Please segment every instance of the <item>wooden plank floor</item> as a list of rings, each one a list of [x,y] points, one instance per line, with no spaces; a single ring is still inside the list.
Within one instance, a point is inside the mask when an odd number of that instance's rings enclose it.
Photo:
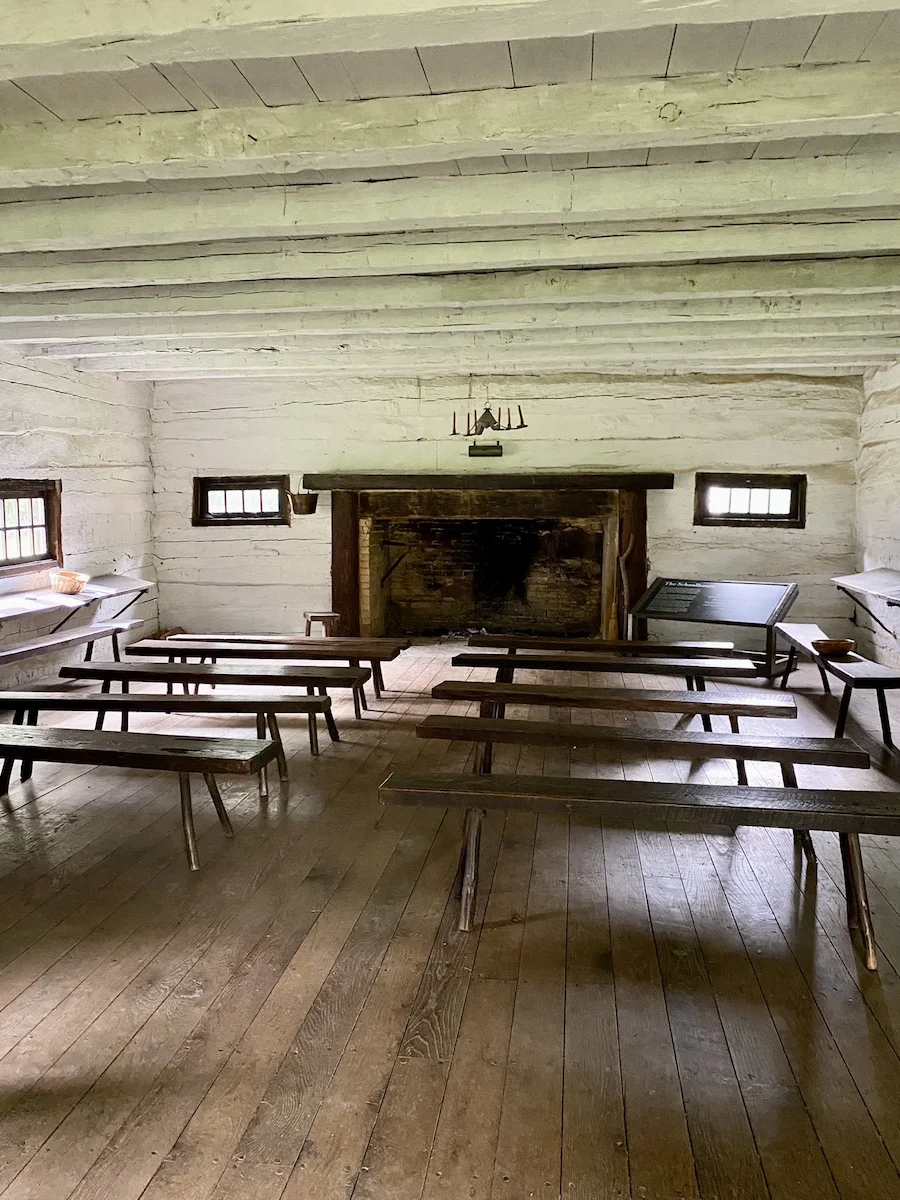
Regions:
[[[867,974],[846,930],[837,839],[817,834],[818,871],[805,868],[787,831],[644,830],[519,813],[486,821],[477,921],[469,937],[455,931],[451,890],[458,863],[460,814],[380,808],[376,785],[394,767],[469,769],[468,746],[415,739],[416,721],[451,706],[430,701],[431,683],[473,674],[447,665],[454,646],[427,644],[385,666],[387,694],[357,723],[346,699],[335,702],[344,740],[310,760],[303,720],[282,719],[291,770],[290,796],[274,794],[261,810],[254,782],[224,784],[237,837],[226,843],[208,803],[196,796],[201,873],[186,871],[173,778],[144,773],[37,765],[32,783],[13,786],[0,826],[0,1200],[527,1200],[608,1200],[890,1200],[900,1194],[900,848],[886,838],[863,838],[881,961],[880,974]],[[499,746],[495,771],[732,783],[734,765]],[[801,784],[900,789],[900,756],[879,755],[879,769],[868,773],[797,769]],[[803,667],[796,677],[801,714],[790,733],[830,734],[837,702],[822,697],[816,672]],[[250,723],[230,717],[147,717],[133,721],[140,730],[252,734]],[[874,702],[859,694],[848,735],[869,740],[878,727]],[[609,714],[532,709],[536,719],[609,722]],[[688,724],[668,715],[615,715],[616,724]],[[608,686],[677,686],[677,681],[609,675]],[[777,768],[749,763],[750,783],[778,783]],[[747,732],[786,732],[783,721],[746,721]],[[60,724],[89,726],[90,717],[77,715]]]

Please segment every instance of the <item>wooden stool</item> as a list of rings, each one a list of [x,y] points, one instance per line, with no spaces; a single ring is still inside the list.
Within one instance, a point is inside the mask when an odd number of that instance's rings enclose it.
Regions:
[[[340,613],[329,611],[305,611],[303,615],[306,621],[305,628],[305,636],[311,636],[312,626],[314,622],[322,624],[324,636],[331,636],[333,624],[340,620]]]

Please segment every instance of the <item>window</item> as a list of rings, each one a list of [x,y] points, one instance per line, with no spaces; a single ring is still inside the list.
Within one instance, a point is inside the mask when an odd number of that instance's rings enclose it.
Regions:
[[[289,476],[284,475],[273,476],[199,477],[194,479],[193,513],[192,524],[202,526],[231,525],[271,525],[290,524]]]
[[[60,510],[61,482],[50,480],[0,480],[0,577],[30,572],[46,567],[61,565]]]
[[[786,475],[698,473],[696,479],[694,524],[710,526],[782,527],[801,528],[805,526],[806,509],[806,475]]]

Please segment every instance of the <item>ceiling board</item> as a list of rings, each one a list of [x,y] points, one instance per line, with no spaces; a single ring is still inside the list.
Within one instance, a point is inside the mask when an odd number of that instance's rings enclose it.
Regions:
[[[675,164],[743,160],[753,158],[757,143],[746,143],[720,143],[703,146],[683,146],[654,148],[649,151],[647,162],[648,166]]]
[[[800,156],[845,155],[851,152],[859,139],[857,135],[841,136],[837,135],[806,139],[801,147]]]
[[[738,69],[748,69],[781,66],[794,66],[802,62],[821,25],[821,17],[801,17],[776,20],[766,20],[752,22],[737,64]]]
[[[189,103],[194,109],[201,110],[215,108],[215,104],[203,90],[178,63],[158,64],[158,69],[165,78]]]
[[[702,72],[726,72],[735,70],[749,32],[749,23],[739,22],[707,26],[683,24],[677,26],[668,68],[669,77],[684,74]]]
[[[861,56],[864,60],[880,63],[896,64],[900,59],[900,9],[889,12],[866,47]]]
[[[185,71],[218,108],[228,108],[260,106],[263,102],[233,62],[225,60],[212,62],[194,62],[181,64]]]
[[[414,49],[395,50],[342,55],[341,60],[361,99],[429,94],[429,85],[417,53]]]
[[[54,121],[56,115],[26,93],[12,81],[0,81],[0,123],[11,124],[18,124],[36,121]]]
[[[34,77],[18,80],[19,87],[33,99],[57,116],[64,115],[69,118],[75,119],[144,113],[148,110],[110,75],[99,73],[81,73],[59,76]]]
[[[598,168],[628,166],[643,166],[647,164],[648,150],[640,149],[618,151],[596,152],[588,154],[588,166]]]
[[[483,156],[485,157],[461,159],[456,162],[460,175],[496,174],[506,173],[508,169],[504,158],[500,156]]]
[[[264,104],[271,106],[317,103],[317,97],[293,58],[277,58],[273,59],[239,59],[235,64]]]
[[[588,81],[591,77],[593,39],[591,34],[583,37],[534,39],[510,41],[510,49],[514,78],[516,86],[527,86],[567,82]]]
[[[783,159],[796,157],[801,154],[805,143],[808,139],[800,138],[783,139],[763,142],[758,145],[753,156],[757,159]]]
[[[656,26],[644,29],[600,34],[595,34],[593,40],[593,54],[592,77],[596,79],[628,77],[634,76],[665,77],[675,31],[675,26]]]
[[[315,94],[320,101],[345,100],[355,100],[360,98],[355,86],[349,76],[340,56],[333,54],[295,56],[295,61]]]
[[[884,21],[885,13],[869,13],[833,14],[825,17],[803,61],[809,65],[854,61],[862,55]]]
[[[148,65],[134,70],[117,73],[114,78],[127,92],[153,113],[192,111],[192,105],[166,78],[154,65]]]
[[[499,87],[508,88],[513,86],[513,78],[509,44],[505,42],[497,42],[454,46],[424,47],[419,50],[419,57],[432,93],[436,94],[467,90],[479,90]]]

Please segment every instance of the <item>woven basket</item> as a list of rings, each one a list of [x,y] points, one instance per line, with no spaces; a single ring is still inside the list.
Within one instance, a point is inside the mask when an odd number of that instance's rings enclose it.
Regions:
[[[56,571],[50,573],[50,582],[51,590],[58,593],[69,595],[76,595],[81,593],[90,576],[82,573],[70,571]]]

